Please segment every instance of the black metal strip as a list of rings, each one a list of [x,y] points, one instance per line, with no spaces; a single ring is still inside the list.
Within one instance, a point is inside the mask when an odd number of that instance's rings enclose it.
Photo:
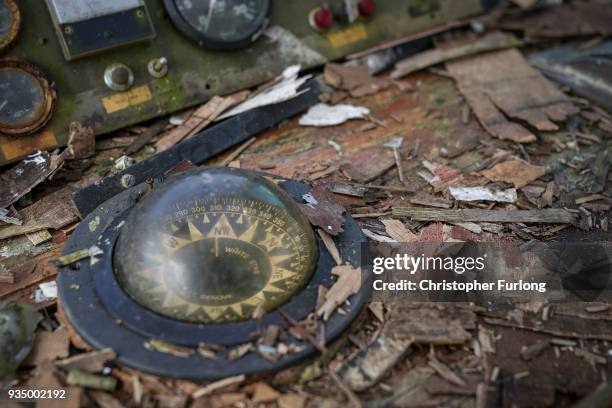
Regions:
[[[312,80],[304,85],[307,91],[292,99],[284,102],[251,110],[228,119],[210,128],[205,130],[167,150],[132,166],[128,169],[115,175],[104,178],[101,182],[84,188],[72,194],[73,203],[80,218],[84,218],[101,204],[124,190],[121,181],[122,175],[129,174],[134,176],[133,185],[140,184],[151,178],[158,178],[182,161],[188,160],[195,164],[199,164],[271,127],[275,126],[283,121],[292,117],[318,102],[320,90],[316,80]]]

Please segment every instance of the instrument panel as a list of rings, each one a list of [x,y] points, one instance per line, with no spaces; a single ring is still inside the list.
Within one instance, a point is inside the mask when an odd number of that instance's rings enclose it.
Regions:
[[[287,66],[299,64],[305,69],[409,35],[482,13],[490,0],[331,0],[325,3],[315,0],[47,0],[0,0],[0,165],[19,160],[37,149],[50,149],[67,144],[69,123],[76,121],[93,128],[96,134],[102,134],[204,102],[214,95],[222,95],[259,84],[275,77]]]

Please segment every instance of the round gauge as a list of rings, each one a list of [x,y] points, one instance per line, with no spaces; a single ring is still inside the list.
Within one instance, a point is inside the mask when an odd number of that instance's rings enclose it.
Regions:
[[[55,91],[50,87],[49,83],[39,70],[30,64],[23,61],[12,59],[0,60],[0,133],[12,135],[28,134],[37,130],[46,124],[52,113],[55,97]]]
[[[20,13],[17,4],[14,0],[0,0],[0,52],[9,46],[13,42],[17,35],[19,30],[21,19]]]
[[[231,50],[246,46],[254,42],[267,26],[271,0],[164,0],[167,11],[177,28],[191,39],[208,48],[219,50]]]
[[[289,300],[309,281],[317,261],[316,241],[310,224],[297,205],[286,193],[271,182],[255,174],[233,169],[217,168],[186,174],[151,193],[134,208],[120,232],[114,255],[114,267],[117,278],[125,292],[142,306],[166,317],[196,323],[216,323],[251,319],[258,307],[269,312]]]

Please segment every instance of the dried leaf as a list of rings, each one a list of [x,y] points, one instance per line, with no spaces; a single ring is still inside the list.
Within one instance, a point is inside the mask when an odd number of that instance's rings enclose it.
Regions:
[[[338,280],[333,285],[326,294],[324,303],[317,311],[317,316],[322,316],[324,320],[328,320],[337,307],[346,301],[348,297],[358,292],[361,287],[361,270],[350,265],[342,265],[340,266],[335,266],[332,270],[332,274],[339,276]]]

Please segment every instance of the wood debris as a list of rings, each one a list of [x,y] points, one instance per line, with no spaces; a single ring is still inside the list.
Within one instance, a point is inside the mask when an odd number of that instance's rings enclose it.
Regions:
[[[385,225],[385,230],[390,237],[394,240],[398,242],[412,242],[418,237],[408,229],[400,220],[390,219],[384,219],[380,221]]]
[[[397,338],[411,339],[413,343],[441,345],[458,344],[462,344],[468,341],[471,337],[464,327],[468,321],[473,318],[472,314],[468,312],[456,316],[450,315],[446,316],[438,310],[425,304],[420,307],[414,305],[402,305],[394,311],[388,323],[390,326],[389,331]]]
[[[442,208],[450,208],[453,206],[453,202],[442,197],[436,196],[429,194],[420,193],[410,198],[410,203],[429,207]]]
[[[60,256],[57,261],[57,266],[61,267],[69,265],[75,263],[84,259],[89,258],[92,265],[97,259],[96,257],[103,254],[103,251],[95,245],[94,246],[80,250],[64,255]]]
[[[70,370],[66,379],[67,384],[77,386],[108,391],[113,391],[117,385],[117,381],[116,377],[99,375],[84,371],[78,370]]]
[[[246,379],[246,375],[239,375],[230,377],[217,381],[211,383],[194,391],[191,396],[194,400],[210,394],[216,391],[233,385],[242,383]]]
[[[27,234],[26,235],[29,241],[35,246],[43,243],[48,241],[52,239],[52,235],[50,234],[48,230],[44,229],[42,230]]]
[[[395,165],[395,157],[392,151],[381,146],[376,146],[363,149],[349,157],[340,167],[341,171],[347,175],[352,180],[362,183],[366,183],[377,178],[386,172]]]
[[[411,351],[412,339],[408,338],[395,338],[391,335],[386,335],[383,329],[383,333],[364,349],[352,357],[344,361],[339,369],[339,373],[345,382],[355,391],[359,392],[367,389],[378,383],[395,365],[402,358]]]
[[[445,63],[447,69],[456,81],[459,89],[485,129],[494,136],[504,140],[509,140],[519,143],[528,143],[536,140],[536,136],[529,130],[518,123],[510,121],[506,117],[527,122],[538,130],[545,131],[558,130],[556,122],[560,122],[578,111],[569,98],[528,64],[520,52],[514,48],[483,54],[469,58]]]
[[[373,94],[385,89],[390,86],[390,81],[374,77],[371,75],[366,67],[329,63],[325,66],[324,73],[324,79],[327,84],[337,89],[348,92],[353,97],[362,97],[368,95]]]
[[[70,344],[69,333],[66,328],[60,328],[53,332],[44,331],[37,333],[32,351],[24,362],[24,364],[32,366],[37,366],[46,360],[51,361],[68,357]]]
[[[162,353],[170,354],[177,357],[186,358],[194,354],[195,352],[194,348],[185,347],[174,344],[158,339],[150,339],[149,341],[145,342],[144,347],[149,350],[156,351]]]
[[[327,233],[333,236],[337,235],[343,231],[344,219],[343,214],[345,210],[343,206],[338,203],[331,192],[322,184],[317,184],[312,188],[310,193],[306,194],[304,198],[307,204],[300,204],[300,207],[309,220],[312,225],[319,227]]]
[[[319,228],[317,232],[325,246],[336,263],[336,265],[342,265],[342,260],[339,251],[332,237],[327,233],[323,230]]]
[[[71,160],[79,160],[89,158],[95,154],[96,148],[96,143],[94,134],[92,129],[77,122],[72,122],[69,127],[69,136],[66,159]]]
[[[423,52],[407,58],[396,63],[395,67],[390,76],[395,79],[401,78],[409,74],[440,63],[475,54],[516,46],[519,44],[519,40],[513,36],[498,31],[494,31],[474,40],[473,38],[469,38],[460,42],[455,41],[450,44],[437,44],[437,48]]]
[[[332,274],[338,276],[338,280],[333,285],[325,295],[325,301],[321,307],[316,311],[317,315],[321,317],[325,320],[328,320],[338,306],[345,302],[350,296],[358,292],[361,287],[361,270],[350,265],[341,265],[332,268]]]
[[[254,389],[252,399],[251,397],[252,402],[256,404],[261,403],[266,403],[275,401],[280,397],[280,393],[267,384],[263,382],[259,382],[253,385]]]
[[[23,221],[22,225],[11,225],[0,228],[0,239],[3,239],[15,236],[32,233],[46,229],[59,229],[77,220],[78,218],[75,213],[70,201],[70,196],[76,190],[72,187],[68,186],[46,196],[35,203],[21,210],[20,213],[23,217]]]
[[[0,208],[5,208],[14,203],[29,192],[36,186],[45,180],[56,171],[64,160],[63,156],[56,153],[52,153],[37,151],[9,170],[0,175]]]
[[[521,188],[527,185],[546,174],[546,170],[541,167],[532,165],[521,160],[510,160],[498,164],[487,170],[482,171],[481,174],[492,181],[512,183],[516,188]]]
[[[428,365],[436,371],[436,373],[449,382],[455,385],[463,387],[467,383],[446,365],[435,358],[435,356],[430,356],[428,363]]]
[[[56,361],[55,365],[67,371],[74,370],[78,370],[92,372],[101,372],[106,365],[108,363],[112,361],[116,358],[116,353],[110,349],[104,349],[102,350],[97,350],[79,354],[60,360]]]
[[[243,101],[249,96],[250,92],[243,91],[226,97],[215,96],[209,101],[194,111],[192,115],[182,124],[172,129],[166,134],[160,137],[155,146],[158,152],[164,151],[178,143],[200,132],[216,120],[222,114],[232,107]]]
[[[521,210],[489,210],[467,209],[439,209],[412,207],[393,207],[393,216],[406,216],[416,221],[436,221],[456,223],[473,222],[490,222],[527,223],[542,223],[575,224],[577,221],[575,215],[563,209]]]

